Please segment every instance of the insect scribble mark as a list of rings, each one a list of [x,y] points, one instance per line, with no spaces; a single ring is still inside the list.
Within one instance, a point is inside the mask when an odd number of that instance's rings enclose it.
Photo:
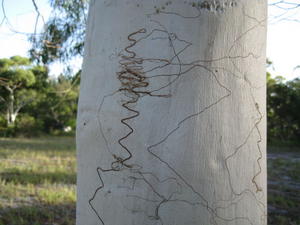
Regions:
[[[116,91],[125,95],[126,99],[121,105],[124,109],[126,109],[131,115],[121,119],[121,123],[130,130],[117,141],[120,147],[127,153],[126,157],[112,153],[113,160],[109,169],[97,168],[97,172],[101,184],[95,191],[91,199],[89,199],[89,204],[103,225],[105,223],[95,208],[92,203],[98,192],[104,187],[104,183],[100,173],[107,172],[119,172],[127,170],[136,175],[129,177],[134,180],[132,188],[134,189],[135,181],[140,180],[144,182],[161,200],[147,199],[140,196],[136,196],[132,195],[131,197],[142,199],[156,204],[155,212],[153,218],[163,223],[159,215],[159,211],[162,205],[168,202],[182,201],[192,205],[203,205],[211,215],[211,223],[217,225],[216,218],[229,222],[241,220],[245,220],[252,224],[254,223],[247,217],[238,216],[231,218],[222,217],[216,212],[217,208],[213,208],[200,192],[199,192],[168,162],[161,158],[151,149],[158,146],[165,141],[186,121],[200,115],[205,111],[219,103],[232,94],[231,90],[221,83],[217,76],[215,71],[204,64],[216,61],[228,60],[232,61],[239,58],[244,59],[251,56],[257,58],[253,53],[249,53],[243,56],[225,56],[218,59],[206,60],[199,60],[189,63],[182,63],[179,55],[192,45],[192,43],[179,39],[176,34],[168,32],[166,28],[156,21],[151,21],[158,24],[160,28],[154,29],[147,34],[146,28],[140,29],[128,35],[127,39],[131,43],[124,48],[124,54],[120,54],[121,59],[119,63],[121,69],[117,74],[117,79],[121,82],[121,87]],[[197,113],[191,114],[179,122],[177,127],[159,142],[148,147],[146,151],[168,167],[176,176],[171,178],[176,180],[179,185],[179,180],[201,198],[201,202],[193,203],[186,200],[172,198],[173,194],[166,196],[162,195],[144,175],[146,173],[141,171],[143,165],[133,165],[130,161],[133,156],[130,148],[124,143],[135,131],[130,122],[140,116],[140,112],[134,107],[142,97],[146,96],[163,97],[170,97],[170,95],[153,94],[170,86],[181,77],[196,68],[201,68],[207,71],[215,80],[217,84],[227,92],[227,94]],[[154,32],[159,32],[167,34],[170,46],[175,54],[169,59],[160,59],[139,57],[134,50],[134,48],[140,41],[148,39]],[[252,179],[252,183],[256,186],[257,191],[261,190],[256,181],[257,176],[261,173],[260,161],[262,158],[262,153],[259,144],[262,139],[258,126],[263,117],[257,107],[260,117],[242,144],[235,149],[234,153],[228,156],[225,160],[226,170],[227,168],[232,193],[236,196],[240,196],[249,193],[255,197],[251,189],[246,189],[239,193],[236,192],[233,187],[227,161],[237,153],[248,140],[251,134],[255,129],[258,132],[260,137],[257,143],[260,155],[257,161],[259,166],[259,170]],[[155,79],[161,77],[176,77],[166,84],[154,90],[149,90],[150,79]],[[178,72],[167,74],[157,74],[149,76],[146,74],[168,66],[178,66]],[[164,63],[147,70],[144,70],[143,63],[147,61],[158,61]],[[174,40],[178,40],[187,43],[185,47],[179,51],[175,49]],[[161,13],[179,16],[175,13],[161,12]],[[183,18],[197,18],[199,15],[195,17],[186,17],[179,15]],[[139,40],[136,36],[145,34]],[[257,199],[263,208],[264,204]],[[227,70],[224,68],[218,68],[218,70]],[[102,99],[101,108],[103,101],[108,95]],[[161,39],[158,36],[157,40]]]

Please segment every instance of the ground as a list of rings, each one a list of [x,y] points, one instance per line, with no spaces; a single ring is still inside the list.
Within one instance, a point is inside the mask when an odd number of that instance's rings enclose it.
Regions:
[[[74,138],[70,137],[48,137],[46,138],[24,139],[20,138],[16,139],[8,139],[0,138],[0,225],[75,225],[76,183],[76,158]],[[270,147],[268,157],[268,197],[269,225],[300,225],[300,218],[300,152],[298,148],[290,149]]]
[[[282,148],[280,149],[276,149],[269,151],[268,158],[268,217],[269,215],[268,224],[271,225],[300,225],[300,214],[299,216],[300,208],[300,153],[299,149],[286,149]]]
[[[69,138],[50,137],[52,138],[28,139],[0,139],[0,225],[70,225],[75,223],[75,209],[76,167],[74,138]]]

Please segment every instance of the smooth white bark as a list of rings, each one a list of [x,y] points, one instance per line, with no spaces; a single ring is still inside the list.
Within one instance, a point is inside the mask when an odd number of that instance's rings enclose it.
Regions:
[[[99,0],[91,2],[88,24],[77,124],[78,176],[77,225],[209,225],[266,225],[266,185],[265,146],[266,142],[265,117],[265,68],[266,0],[251,0],[187,1],[179,0],[164,1],[152,0]]]

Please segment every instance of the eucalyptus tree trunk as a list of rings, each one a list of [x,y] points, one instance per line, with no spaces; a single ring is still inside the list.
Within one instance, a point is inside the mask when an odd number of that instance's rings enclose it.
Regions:
[[[7,110],[6,114],[7,126],[14,126],[16,118],[17,118],[18,113],[19,112],[15,111],[15,92],[14,94],[15,88],[9,87],[8,85],[4,87],[6,88],[6,89],[9,93],[8,99],[7,102]]]
[[[266,225],[266,186],[265,71],[266,13],[267,0],[209,0],[205,1],[175,0],[166,1],[150,0],[97,0],[91,2],[88,23],[79,105],[77,127],[78,171],[77,225],[254,225]]]

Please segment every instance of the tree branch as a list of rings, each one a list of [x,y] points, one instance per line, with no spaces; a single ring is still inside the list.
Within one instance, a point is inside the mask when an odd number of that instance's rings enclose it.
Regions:
[[[40,16],[42,18],[43,24],[45,24],[45,20],[43,16],[40,12],[38,7],[35,1],[36,0],[32,0],[33,5],[37,14],[35,22],[34,31],[33,37],[35,42],[35,37],[37,32],[37,28]]]
[[[35,0],[31,0],[33,4],[35,10],[37,14],[34,29],[34,33],[31,33],[21,32],[15,29],[14,28],[12,24],[10,22],[7,16],[5,8],[5,0],[2,0],[1,3],[1,9],[3,14],[3,18],[1,19],[0,26],[2,26],[6,20],[7,25],[10,30],[11,31],[15,33],[24,35],[28,36],[29,35],[33,35],[35,37],[37,34],[37,27],[39,20],[40,16],[41,17],[44,24],[45,24],[45,21],[43,16],[40,12],[36,3]]]
[[[276,7],[281,9],[288,10],[295,9],[300,7],[300,3],[288,2],[284,0],[279,1],[268,5],[272,6],[276,6]]]
[[[271,24],[277,23],[281,21],[300,22],[297,15],[299,12],[300,7],[300,3],[286,0],[283,0],[279,1],[269,4],[269,7],[275,7],[277,10],[276,14],[271,16],[269,16],[270,21],[268,22]]]
[[[1,95],[0,98],[0,102],[6,102],[6,101]]]
[[[2,26],[5,21],[6,20],[7,20],[6,12],[5,9],[4,4],[4,0],[2,0],[1,4],[1,8],[3,13],[3,17],[1,21],[0,26]]]

